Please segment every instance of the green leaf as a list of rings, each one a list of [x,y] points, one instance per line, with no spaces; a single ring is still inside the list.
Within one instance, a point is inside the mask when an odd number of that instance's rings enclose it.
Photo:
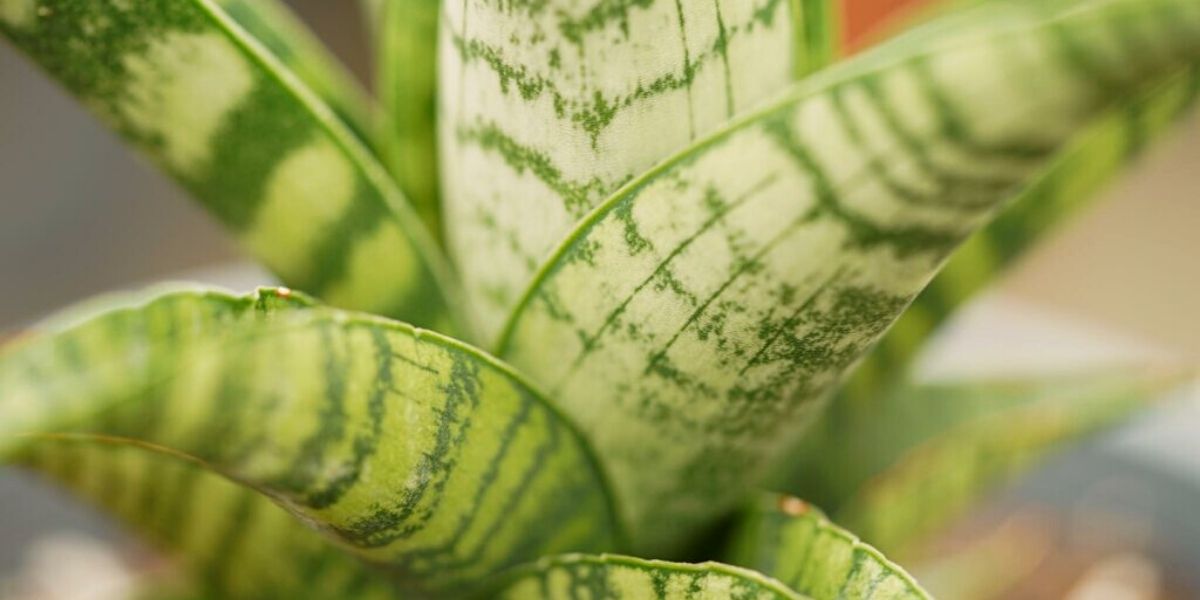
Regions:
[[[297,76],[333,110],[365,142],[370,142],[376,126],[373,121],[373,101],[360,83],[297,16],[284,4],[277,0],[214,0],[217,5],[277,58],[289,71]]]
[[[824,460],[838,470],[837,496],[845,499],[834,513],[838,521],[890,554],[904,552],[911,544],[953,520],[994,489],[1028,470],[1046,455],[1071,442],[1113,426],[1180,385],[1192,375],[1169,370],[1141,368],[1111,368],[1077,375],[976,382],[948,383],[907,388],[897,393],[897,397],[881,405],[874,418],[843,429],[838,446],[829,448]]]
[[[501,600],[573,600],[581,597],[617,600],[804,600],[803,596],[795,593],[779,582],[749,570],[717,563],[687,564],[609,555],[565,555],[546,558],[531,566],[498,596]]]
[[[384,572],[374,570],[313,530],[304,526],[266,496],[224,478],[190,459],[126,439],[93,435],[50,435],[33,437],[14,461],[43,473],[145,535],[153,543],[179,559],[186,574],[203,575],[188,579],[195,588],[194,598],[292,598],[321,599],[343,597],[386,599],[394,596],[395,590]]]
[[[178,293],[161,296],[139,307],[111,311],[63,331],[34,337],[0,357],[0,457],[36,442],[21,434],[82,434],[121,438],[170,450],[263,493],[352,552],[385,570],[403,587],[448,592],[485,583],[488,576],[551,552],[608,550],[617,546],[616,524],[605,483],[585,441],[546,402],[501,364],[448,338],[391,321],[316,307],[293,306],[290,295],[267,291],[248,298],[211,293]]]
[[[832,484],[827,479],[839,477],[836,469],[824,459],[827,449],[841,444],[841,430],[861,420],[875,420],[880,403],[896,397],[887,392],[904,381],[924,342],[961,306],[1057,226],[1089,206],[1099,190],[1135,158],[1149,142],[1165,133],[1180,117],[1192,113],[1200,87],[1200,70],[1190,67],[1161,84],[1121,102],[1075,137],[1036,180],[990,225],[971,237],[859,366],[796,450],[788,453],[795,458],[783,475],[785,489],[802,490],[822,506],[835,506],[843,499],[826,493]]]
[[[0,30],[103,120],[161,166],[237,234],[246,247],[290,285],[317,294],[330,303],[397,316],[425,326],[447,324],[446,300],[453,283],[438,249],[379,164],[331,111],[272,55],[207,0],[4,0],[0,10]]]
[[[572,226],[622,184],[780,90],[797,75],[822,65],[835,54],[834,0],[597,0],[593,1],[551,0],[536,2],[445,2],[441,29],[439,133],[447,242],[488,341],[492,339],[533,273]]]
[[[715,515],[732,508],[789,446],[851,365],[858,361],[936,272],[948,254],[1044,168],[1064,143],[1124,93],[1150,84],[1200,55],[1200,6],[1189,0],[1113,0],[1094,2],[999,2],[943,19],[805,80],[779,100],[682,152],[626,186],[593,212],[561,246],[527,291],[499,343],[499,354],[540,383],[598,446],[641,547],[656,552],[674,547]],[[1093,71],[1064,59],[1067,39],[1097,59]]]
[[[367,6],[376,30],[377,87],[386,115],[382,147],[387,165],[432,231],[440,232],[436,127],[437,85],[437,43],[438,21],[441,4],[438,0],[379,0]]]
[[[776,578],[793,589],[816,600],[929,600],[929,596],[908,573],[847,531],[835,525],[819,510],[795,497],[772,495],[764,495],[748,512],[737,525],[732,543],[731,562],[749,567]]]

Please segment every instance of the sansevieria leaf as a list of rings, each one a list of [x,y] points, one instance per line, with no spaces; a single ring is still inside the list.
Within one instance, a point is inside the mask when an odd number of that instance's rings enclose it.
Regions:
[[[1,0],[0,30],[101,118],[164,168],[239,236],[246,246],[288,284],[317,294],[330,303],[392,315],[422,325],[447,325],[447,289],[452,285],[439,252],[406,201],[368,151],[319,98],[209,0]]]
[[[572,600],[583,598],[618,600],[806,600],[805,596],[796,593],[777,581],[750,570],[717,563],[686,564],[611,555],[564,555],[544,559],[528,568],[498,597],[503,600]]]
[[[384,110],[384,130],[381,135],[381,149],[387,165],[428,226],[437,234],[441,231],[436,133],[438,21],[442,3],[437,0],[378,0],[366,5],[376,40],[377,72],[377,87]],[[492,183],[476,181],[484,186]]]
[[[763,495],[741,519],[735,531],[731,551],[731,562],[755,569],[780,580],[794,590],[816,600],[929,600],[929,596],[906,572],[852,534],[834,524],[818,509],[795,497],[772,495]]]
[[[214,0],[219,7],[276,57],[292,73],[298,77],[332,109],[364,141],[370,142],[375,128],[372,101],[364,88],[303,22],[280,0]]]
[[[317,307],[279,306],[295,295],[265,292],[245,298],[212,293],[171,293],[137,307],[114,310],[63,331],[33,337],[0,357],[0,455],[23,452],[47,434],[102,436],[165,449],[263,493],[352,552],[381,569],[404,588],[448,592],[485,584],[491,575],[553,552],[606,550],[619,546],[617,527],[605,482],[585,442],[551,407],[502,365],[450,339],[390,321]]]
[[[834,491],[841,501],[834,513],[838,521],[887,552],[896,553],[955,518],[995,488],[1037,464],[1039,459],[1068,443],[1118,424],[1187,381],[1191,374],[1175,370],[1140,367],[1107,369],[1054,377],[934,384],[906,388],[880,406],[875,419],[842,429],[842,444],[829,448],[824,460],[837,465],[841,476]]]
[[[13,460],[44,474],[123,521],[179,562],[187,582],[199,598],[303,598],[307,599],[354,598],[393,599],[396,591],[387,574],[354,557],[330,540],[303,524],[266,496],[223,477],[193,460],[132,439],[95,435],[33,435]]]
[[[926,284],[951,251],[1042,170],[1066,142],[1114,101],[1200,57],[1200,6],[1189,0],[1087,0],[1070,2],[998,2],[942,19],[801,82],[785,96],[693,146],[623,188],[590,214],[559,248],[528,289],[497,347],[503,357],[538,381],[597,445],[642,549],[673,548],[699,524],[730,508],[781,454],[835,385]]]
[[[1052,163],[995,221],[965,243],[856,370],[795,451],[784,475],[786,489],[803,490],[823,506],[835,506],[836,499],[823,494],[827,479],[839,477],[839,469],[825,459],[828,449],[842,445],[841,429],[857,427],[856,420],[876,420],[880,403],[900,397],[889,392],[904,381],[923,344],[950,315],[1059,224],[1089,206],[1099,190],[1139,154],[1146,144],[1166,131],[1183,115],[1192,114],[1200,86],[1200,72],[1190,67],[1162,84],[1120,103],[1074,138]]]
[[[835,17],[834,0],[554,0],[512,3],[471,0],[444,3],[441,34],[439,132],[447,241],[488,340],[496,332],[539,265],[574,224],[621,185],[787,85],[793,78],[831,60],[838,37],[828,21]]]

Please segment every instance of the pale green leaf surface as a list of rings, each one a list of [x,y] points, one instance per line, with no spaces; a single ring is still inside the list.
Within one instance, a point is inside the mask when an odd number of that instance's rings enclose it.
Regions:
[[[771,494],[757,501],[738,522],[731,545],[730,562],[751,568],[778,579],[792,589],[816,600],[929,600],[930,596],[908,573],[852,534],[832,523],[821,511],[797,498]]]
[[[827,23],[834,13],[833,0],[554,0],[520,3],[467,0],[444,2],[441,29],[439,131],[446,240],[486,339],[491,341],[538,266],[575,223],[622,184],[785,87],[797,74],[821,65],[835,53],[836,29]]]
[[[902,552],[925,535],[952,521],[993,489],[1015,478],[1066,443],[1114,426],[1182,384],[1192,376],[1178,371],[1143,368],[1112,368],[1074,375],[991,381],[933,384],[902,389],[893,400],[881,405],[874,418],[843,429],[839,445],[829,448],[824,460],[838,467],[837,496],[845,499],[834,513],[838,521],[888,553]]]
[[[375,129],[373,101],[364,88],[313,32],[281,0],[213,0],[217,5],[277,58],[287,69],[298,77],[332,109],[364,141],[369,143]]]
[[[779,582],[747,569],[716,563],[686,564],[611,555],[564,555],[546,558],[529,567],[497,597],[503,600],[574,600],[580,598],[616,600],[806,600]]]
[[[847,370],[864,354],[930,279],[950,252],[1043,169],[1064,143],[1122,95],[1149,84],[1200,55],[1200,5],[1184,0],[1102,0],[1064,3],[995,3],[928,26],[805,80],[782,99],[723,130],[628,185],[594,211],[560,247],[527,291],[499,344],[501,355],[542,385],[599,448],[642,549],[672,548],[712,516],[733,507],[749,484],[762,478]],[[1069,60],[1068,41],[1095,58],[1091,70]]]
[[[424,326],[447,325],[447,290],[453,285],[439,250],[380,165],[322,101],[209,0],[1,0],[0,31],[102,119],[160,165],[236,233],[246,247],[291,286],[311,292],[334,304],[396,316]]]
[[[438,21],[441,4],[438,0],[380,0],[368,8],[376,38],[377,74],[376,86],[385,114],[381,145],[386,164],[431,230],[441,233],[436,132],[437,78],[437,43]],[[492,183],[476,180],[474,184],[486,187]]]
[[[1162,84],[1118,104],[1074,138],[1041,175],[996,220],[967,241],[854,372],[796,450],[788,452],[793,458],[782,475],[785,489],[800,490],[822,506],[835,507],[841,499],[830,493],[828,479],[839,477],[838,468],[824,459],[828,449],[841,444],[841,430],[856,427],[856,420],[875,420],[880,403],[898,397],[888,391],[902,383],[925,341],[956,310],[1061,223],[1088,207],[1100,189],[1141,153],[1146,144],[1162,135],[1183,116],[1193,112],[1200,87],[1200,71],[1190,67]]]
[[[68,436],[34,437],[15,459],[18,464],[38,471],[137,530],[179,563],[196,598],[300,598],[304,599],[353,598],[384,600],[395,596],[396,590],[382,570],[376,571],[302,523],[267,497],[220,476],[189,459],[116,437]]]
[[[450,339],[387,320],[316,307],[277,308],[296,296],[267,291],[245,298],[212,293],[170,293],[138,307],[115,310],[58,333],[34,336],[0,356],[0,455],[20,451],[36,441],[21,434],[87,434],[130,439],[192,457],[221,474],[261,491],[365,560],[378,565],[404,587],[443,591],[483,584],[489,575],[554,552],[607,550],[619,546],[609,493],[587,445],[555,410],[499,363]]]

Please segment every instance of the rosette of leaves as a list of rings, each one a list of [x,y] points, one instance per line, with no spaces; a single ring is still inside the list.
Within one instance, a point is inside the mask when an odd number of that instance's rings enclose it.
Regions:
[[[999,0],[957,3],[851,57],[844,48],[838,0],[499,0],[367,2],[380,76],[376,103],[284,7],[266,0],[0,0],[0,32],[137,149],[171,175],[288,285],[241,296],[206,290],[163,290],[68,312],[8,344],[0,358],[0,457],[38,471],[118,516],[178,559],[203,597],[802,598],[925,598],[928,594],[893,562],[801,500],[757,491],[782,471],[787,492],[809,498],[887,549],[900,549],[1061,443],[1117,422],[1179,382],[1181,374],[1154,366],[1014,381],[908,385],[908,361],[941,320],[1192,105],[1200,79],[1200,6],[1192,0]]]

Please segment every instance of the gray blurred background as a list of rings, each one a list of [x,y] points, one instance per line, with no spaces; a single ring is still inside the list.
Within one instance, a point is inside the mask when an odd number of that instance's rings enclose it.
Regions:
[[[30,320],[98,292],[197,273],[209,278],[222,265],[245,259],[227,235],[161,175],[132,154],[6,44],[0,43],[0,290],[0,333],[18,331]],[[974,370],[974,361],[990,360],[1003,366],[1049,361],[1051,355],[1157,354],[1200,364],[1200,148],[1199,121],[1192,120],[1152,151],[1090,211],[1034,253],[946,338],[928,367],[931,373]],[[1088,489],[1117,477],[1140,492],[1101,494],[1117,511],[1155,531],[1155,555],[1171,554],[1183,572],[1200,573],[1200,522],[1192,510],[1200,504],[1200,417],[1195,400],[1183,400],[1100,443],[1053,461],[1044,472],[1006,500],[1069,508]],[[0,581],[28,565],[36,541],[55,531],[75,531],[106,540],[118,534],[104,521],[47,491],[24,475],[0,468]],[[367,78],[366,42],[354,2],[295,0],[294,4],[357,73]]]

